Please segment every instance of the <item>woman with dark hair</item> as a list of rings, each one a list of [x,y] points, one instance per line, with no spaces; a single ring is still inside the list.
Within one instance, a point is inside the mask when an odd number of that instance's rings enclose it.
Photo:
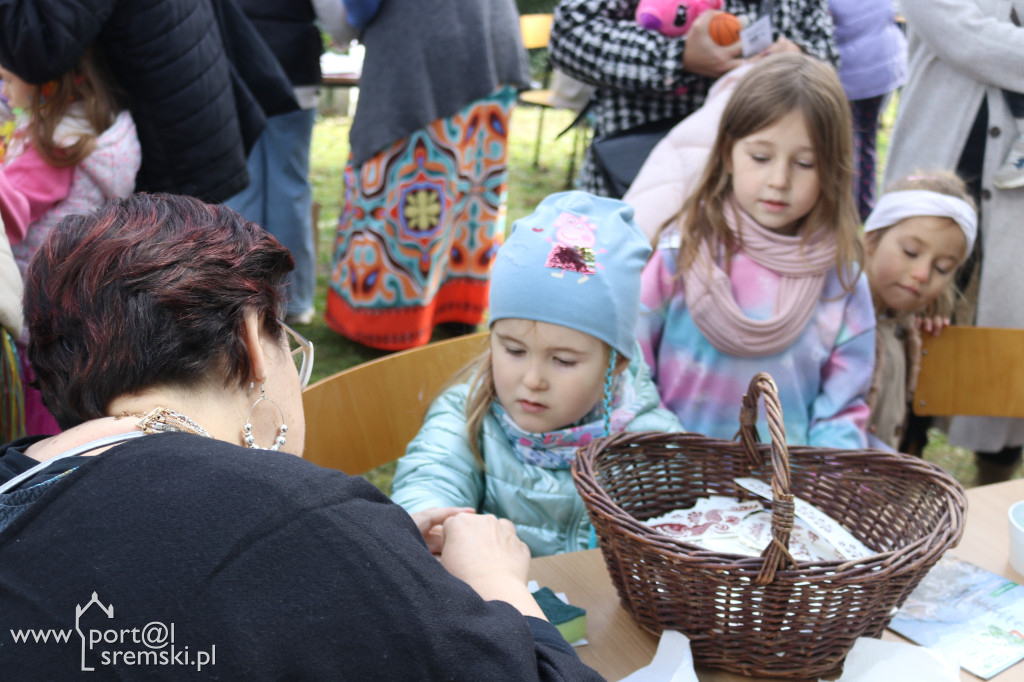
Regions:
[[[0,447],[0,614],[0,668],[30,679],[62,679],[79,670],[103,671],[105,678],[124,679],[206,669],[258,679],[486,679],[499,669],[510,679],[597,679],[551,626],[524,585],[530,555],[508,522],[451,509],[411,517],[365,481],[311,465],[299,457],[304,436],[301,389],[309,375],[313,347],[279,320],[284,310],[283,285],[293,259],[266,231],[226,208],[175,195],[133,195],[85,216],[71,216],[55,227],[29,267],[25,300],[32,340],[29,353],[48,404],[65,432],[52,438],[28,437]],[[67,633],[46,643],[14,634],[29,632]]]

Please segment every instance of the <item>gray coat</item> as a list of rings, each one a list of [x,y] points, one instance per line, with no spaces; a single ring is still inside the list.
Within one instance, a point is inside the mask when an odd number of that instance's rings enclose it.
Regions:
[[[1024,0],[900,0],[908,24],[909,74],[901,95],[900,108],[891,139],[885,173],[886,184],[920,169],[955,168],[983,98],[987,99],[989,117],[982,185],[980,245],[984,252],[976,323],[980,326],[1024,328],[1024,279],[1020,275],[1020,262],[1024,255],[1024,190],[997,190],[991,180],[1019,133],[1000,89],[1024,93],[1024,30],[1010,22],[1011,9],[1024,19]],[[1005,446],[1024,444],[1024,420],[956,417],[950,431],[950,442],[976,450],[995,451]]]
[[[359,101],[350,132],[350,142],[354,165],[359,166],[391,144],[406,137],[436,120],[454,115],[464,107],[491,94],[503,84],[525,89],[530,81],[527,56],[522,44],[516,7],[512,0],[387,0],[358,38],[366,49],[359,86]]]

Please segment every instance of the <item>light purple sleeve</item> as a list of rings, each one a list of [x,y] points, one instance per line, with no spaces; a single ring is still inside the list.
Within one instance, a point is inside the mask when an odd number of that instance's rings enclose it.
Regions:
[[[874,371],[875,355],[875,316],[869,288],[865,277],[861,275],[854,291],[847,298],[843,320],[829,358],[822,368],[820,392],[811,404],[810,415],[809,444],[813,446],[855,449],[866,447],[866,426],[870,413],[866,399]]]
[[[636,330],[637,339],[642,349],[645,361],[650,368],[652,377],[656,384],[658,379],[658,354],[666,321],[669,304],[675,288],[675,261],[677,254],[677,249],[657,249],[643,270],[641,282],[641,305]]]

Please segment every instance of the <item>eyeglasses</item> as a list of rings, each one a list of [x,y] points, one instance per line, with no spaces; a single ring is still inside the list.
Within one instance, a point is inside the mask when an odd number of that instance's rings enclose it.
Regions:
[[[297,369],[301,387],[304,388],[308,385],[313,366],[314,356],[313,344],[285,323],[279,319],[281,325],[287,333],[289,340],[289,351]]]

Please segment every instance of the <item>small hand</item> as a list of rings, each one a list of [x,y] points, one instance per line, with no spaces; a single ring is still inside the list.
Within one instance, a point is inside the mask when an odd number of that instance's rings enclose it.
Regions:
[[[743,64],[741,42],[728,46],[720,46],[712,40],[708,29],[711,19],[721,12],[707,11],[701,14],[690,28],[686,37],[686,44],[683,57],[683,67],[686,71],[703,76],[715,78]]]
[[[466,507],[445,507],[441,508],[432,508],[410,514],[422,534],[432,554],[440,556],[444,548],[444,539],[443,524],[452,516],[464,513],[475,513],[475,509]]]
[[[918,330],[924,333],[930,333],[934,336],[939,336],[943,328],[951,324],[950,318],[938,315],[930,316],[915,316],[914,323]]]
[[[780,36],[768,47],[766,51],[768,54],[793,53],[802,53],[803,51],[800,47],[785,36]]]

